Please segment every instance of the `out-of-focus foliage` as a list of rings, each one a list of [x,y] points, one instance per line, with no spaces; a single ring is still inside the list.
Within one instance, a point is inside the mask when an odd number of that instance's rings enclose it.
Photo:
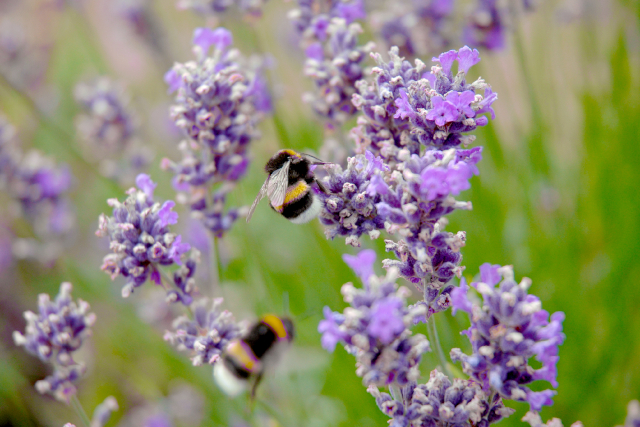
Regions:
[[[166,309],[157,289],[147,289],[123,301],[119,287],[100,271],[100,260],[109,249],[94,236],[99,213],[110,211],[106,198],[123,197],[124,188],[98,175],[96,165],[85,160],[74,136],[74,118],[80,110],[72,96],[77,81],[105,74],[124,81],[142,118],[142,138],[156,153],[148,172],[159,185],[155,192],[161,199],[174,198],[170,173],[158,169],[160,158],[177,154],[178,136],[168,122],[168,97],[162,77],[173,61],[188,60],[192,29],[207,24],[201,16],[176,9],[172,1],[149,1],[154,33],[151,44],[116,14],[110,0],[85,0],[85,7],[56,9],[49,1],[0,0],[0,26],[8,19],[41,43],[49,62],[41,83],[21,87],[22,82],[0,80],[0,109],[18,129],[24,146],[36,148],[70,166],[76,178],[72,198],[76,206],[75,242],[52,267],[29,261],[14,261],[0,276],[0,424],[14,426],[80,424],[71,408],[37,394],[32,385],[47,374],[43,364],[13,345],[12,330],[24,330],[23,310],[35,308],[38,292],[55,293],[63,280],[74,284],[74,296],[90,302],[98,318],[81,358],[87,363],[87,376],[78,385],[80,402],[91,411],[109,395],[116,396],[120,407],[107,426],[130,423],[132,411],[168,409],[174,387],[187,382],[204,396],[202,420],[175,419],[177,425],[241,425],[322,426],[383,426],[387,421],[355,373],[354,359],[339,348],[331,355],[321,350],[317,328],[324,304],[341,311],[343,307],[340,285],[356,279],[340,257],[355,250],[340,241],[326,241],[318,222],[295,226],[261,205],[249,225],[240,220],[218,244],[221,284],[214,288],[204,267],[198,285],[205,295],[223,296],[237,319],[254,319],[263,313],[289,311],[297,326],[296,342],[277,371],[266,376],[253,404],[243,397],[231,401],[215,387],[209,366],[194,367],[162,339],[180,308]],[[478,71],[501,97],[494,105],[498,119],[479,131],[475,145],[485,146],[479,174],[463,197],[473,202],[473,210],[455,212],[448,230],[466,230],[468,243],[462,250],[468,281],[483,262],[513,266],[517,274],[533,278],[531,293],[539,296],[548,312],[564,311],[566,341],[560,349],[556,403],[542,411],[542,418],[560,417],[566,425],[581,419],[587,427],[622,424],[628,400],[640,397],[640,286],[636,284],[640,271],[640,193],[637,189],[640,178],[640,40],[638,6],[634,1],[549,0],[514,25],[516,33],[503,53],[481,53],[483,60]],[[322,127],[299,97],[311,85],[302,74],[303,59],[285,13],[292,5],[274,0],[265,4],[263,18],[250,22],[232,13],[220,17],[244,53],[271,52],[276,63],[271,73],[279,119],[261,125],[262,137],[253,144],[248,176],[230,196],[234,205],[250,204],[264,180],[263,163],[279,148],[318,150],[322,142]],[[468,352],[469,344],[457,332],[468,327],[466,316],[447,312],[436,317],[444,352],[456,346]],[[499,425],[520,425],[528,405],[504,401],[518,411]],[[0,218],[2,230],[11,225],[16,236],[29,237],[34,233],[23,220],[7,224]],[[435,352],[424,356],[421,367],[424,381],[437,363]],[[383,242],[362,241],[383,256]],[[8,12],[22,2],[23,13]]]

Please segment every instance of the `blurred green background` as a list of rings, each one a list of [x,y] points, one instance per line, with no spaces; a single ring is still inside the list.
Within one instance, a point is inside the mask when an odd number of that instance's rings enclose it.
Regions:
[[[340,311],[344,306],[339,290],[343,283],[357,280],[341,259],[343,253],[356,253],[341,240],[327,242],[317,221],[297,227],[261,205],[248,226],[242,219],[219,244],[222,283],[213,289],[205,273],[198,284],[206,295],[222,296],[237,319],[253,319],[264,313],[290,311],[297,323],[297,340],[281,366],[262,383],[255,406],[242,397],[230,401],[213,384],[210,367],[196,367],[161,339],[180,306],[169,312],[162,305],[162,290],[149,288],[124,301],[120,296],[121,281],[112,282],[99,268],[108,247],[94,236],[98,214],[108,212],[107,197],[123,198],[123,188],[97,175],[95,166],[83,159],[74,137],[74,118],[79,111],[71,92],[80,79],[105,74],[124,82],[142,119],[144,138],[156,152],[149,173],[160,185],[155,193],[162,199],[174,198],[170,174],[157,168],[161,157],[178,158],[176,144],[179,140],[166,123],[169,100],[162,77],[172,61],[190,60],[190,37],[194,27],[219,24],[186,11],[177,12],[173,1],[152,1],[152,8],[166,52],[159,57],[122,21],[115,17],[111,0],[87,0],[83,14],[73,7],[58,11],[35,0],[20,0],[22,11],[9,17],[44,43],[49,53],[45,93],[31,94],[43,112],[40,118],[21,94],[0,83],[0,110],[17,126],[24,146],[33,147],[70,164],[77,181],[72,195],[78,216],[74,243],[51,269],[34,262],[15,262],[0,278],[0,426],[60,426],[66,422],[80,423],[72,409],[36,393],[32,384],[47,375],[45,366],[13,345],[11,331],[25,329],[21,311],[35,309],[38,292],[56,294],[61,281],[74,283],[74,296],[88,301],[99,318],[80,358],[88,363],[88,374],[79,386],[79,399],[89,412],[108,395],[115,395],[121,408],[107,425],[130,425],[132,412],[155,405],[168,409],[167,397],[178,383],[188,383],[203,395],[202,426],[383,426],[387,421],[355,373],[354,359],[340,347],[331,355],[321,349],[317,326],[324,305]],[[542,418],[560,417],[566,426],[579,419],[587,426],[612,426],[624,422],[627,401],[640,398],[640,238],[640,170],[640,5],[637,1],[545,0],[536,11],[514,22],[507,49],[498,53],[481,52],[482,62],[472,74],[482,76],[499,95],[495,121],[478,132],[475,144],[485,146],[479,176],[459,199],[472,201],[474,210],[453,213],[448,231],[467,231],[467,246],[463,248],[465,275],[470,280],[484,262],[513,265],[518,279],[524,275],[534,280],[530,291],[540,297],[546,310],[566,312],[564,328],[567,338],[560,350],[558,394],[554,406],[543,409]],[[262,138],[253,143],[250,173],[233,192],[231,205],[249,205],[264,179],[262,164],[277,148],[319,149],[324,132],[300,96],[311,84],[302,76],[302,55],[296,48],[285,13],[295,4],[270,1],[261,20],[251,23],[232,13],[223,16],[220,23],[233,31],[236,46],[248,53],[264,49],[273,55],[276,64],[271,77],[283,128],[279,133],[270,119],[261,124]],[[445,354],[454,346],[469,352],[469,343],[458,332],[469,325],[465,315],[447,312],[436,317]],[[518,412],[499,425],[519,425],[528,405],[507,401]],[[435,354],[427,354],[422,363],[423,380],[438,363]],[[383,242],[363,240],[363,246],[376,248],[380,259],[385,258]],[[180,226],[185,227],[187,212],[182,208]],[[426,334],[425,325],[414,330]],[[29,235],[22,227],[16,234]]]

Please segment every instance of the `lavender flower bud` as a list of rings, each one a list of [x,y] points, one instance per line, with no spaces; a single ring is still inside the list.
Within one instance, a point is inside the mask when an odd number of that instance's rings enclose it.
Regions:
[[[95,314],[89,312],[89,304],[82,300],[72,301],[71,296],[72,285],[66,282],[61,284],[60,291],[53,302],[47,294],[40,294],[38,301],[38,314],[28,311],[23,314],[27,322],[24,335],[17,331],[13,331],[13,338],[16,345],[24,347],[25,351],[37,357],[44,362],[59,366],[68,367],[75,364],[72,353],[79,349],[84,341],[91,333],[90,329],[95,321]]]
[[[471,380],[454,379],[452,383],[447,376],[437,370],[432,370],[428,383],[419,385],[411,381],[400,390],[400,396],[396,396],[398,400],[394,400],[389,394],[379,391],[377,387],[371,386],[367,389],[375,398],[378,406],[382,412],[392,418],[391,425],[396,426],[481,426],[485,427],[511,415],[515,410],[504,406],[500,396],[488,397],[476,383]]]
[[[192,354],[190,358],[194,366],[198,366],[204,363],[213,365],[230,341],[240,336],[243,330],[235,321],[231,312],[219,309],[223,302],[223,298],[218,298],[212,301],[211,309],[207,307],[209,303],[206,299],[202,299],[193,305],[193,319],[183,316],[176,319],[173,325],[175,332],[166,331],[164,339],[179,350],[190,350]]]
[[[90,427],[104,427],[108,421],[111,416],[111,414],[119,409],[117,401],[113,396],[109,396],[102,403],[98,405],[94,411],[90,425]]]
[[[355,355],[358,368],[356,374],[363,378],[364,385],[374,385],[385,386],[393,383],[405,385],[419,377],[418,367],[422,354],[430,350],[429,343],[424,336],[419,334],[413,335],[408,327],[414,324],[415,319],[425,314],[421,308],[411,310],[406,305],[407,289],[397,286],[393,272],[384,277],[378,278],[372,274],[376,254],[371,250],[360,251],[357,257],[349,257],[345,256],[345,260],[363,280],[364,289],[357,289],[350,283],[343,285],[342,292],[345,301],[352,306],[341,313],[332,312],[327,306],[324,310],[325,319],[320,322],[318,330],[322,335],[322,346],[329,351],[333,351],[337,343],[342,343],[348,352]]]
[[[108,236],[113,253],[104,257],[102,269],[114,279],[121,274],[126,279],[126,283],[122,290],[123,297],[128,297],[135,289],[150,279],[158,285],[162,284],[159,266],[182,265],[182,255],[190,250],[190,245],[182,242],[182,237],[170,232],[168,226],[177,223],[178,214],[171,210],[176,204],[170,200],[161,204],[153,201],[153,193],[156,185],[147,174],[139,174],[136,180],[137,188],[132,188],[128,191],[129,197],[122,203],[115,199],[111,199],[107,202],[114,208],[112,218],[102,214],[99,220],[99,227],[95,235],[102,237]],[[168,296],[171,301],[179,301],[186,305],[190,304],[192,300],[191,294],[196,291],[195,287],[186,285],[186,280],[192,276],[195,263],[187,262],[189,272],[175,277],[177,290],[170,291]]]
[[[627,409],[627,415],[624,426],[616,426],[619,427],[640,427],[640,402],[637,400],[633,400],[628,403]]]
[[[43,380],[40,380],[35,383],[36,390],[41,394],[48,394],[52,396],[57,400],[68,404],[71,398],[75,395],[77,390],[74,384],[76,382],[83,376],[86,371],[86,367],[82,364],[75,365],[64,367],[57,367],[53,374],[47,377]]]
[[[563,424],[561,420],[557,418],[552,419],[547,421],[547,423],[543,423],[541,418],[538,413],[529,410],[521,420],[529,423],[533,427],[563,427]],[[583,427],[583,425],[579,420],[571,425],[571,427]]]
[[[531,281],[525,278],[519,284],[515,282],[512,266],[503,267],[486,263],[481,266],[481,281],[470,284],[482,295],[484,302],[482,306],[471,304],[466,298],[468,288],[464,282],[451,292],[454,308],[468,312],[471,318],[471,327],[463,333],[470,339],[473,349],[472,355],[463,354],[459,349],[452,349],[451,354],[452,361],[462,361],[463,370],[486,389],[491,388],[505,398],[528,402],[534,411],[539,411],[543,405],[553,405],[552,396],[557,393],[550,389],[539,392],[532,392],[526,385],[535,380],[546,380],[554,387],[558,386],[556,365],[558,360],[558,346],[562,344],[565,337],[562,332],[563,312],[552,313],[549,323],[549,313],[541,308],[541,301],[536,297],[526,293]],[[534,356],[543,366],[537,370],[528,365],[528,359]],[[500,281],[500,287],[495,287]]]

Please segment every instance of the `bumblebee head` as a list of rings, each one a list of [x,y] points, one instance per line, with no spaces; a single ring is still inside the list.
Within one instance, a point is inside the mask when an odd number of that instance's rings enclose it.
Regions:
[[[308,161],[299,153],[293,150],[289,149],[283,149],[285,150],[280,150],[270,158],[265,167],[265,171],[270,174],[279,169],[282,168],[285,163],[290,162],[293,164],[299,164],[297,163]]]

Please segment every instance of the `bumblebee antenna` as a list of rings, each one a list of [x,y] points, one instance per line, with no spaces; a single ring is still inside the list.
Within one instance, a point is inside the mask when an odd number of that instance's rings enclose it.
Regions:
[[[317,165],[333,164],[331,163],[333,162],[325,162],[318,158],[310,154],[301,152],[300,154],[302,154],[313,159],[317,160],[317,162],[312,162],[312,164]]]

